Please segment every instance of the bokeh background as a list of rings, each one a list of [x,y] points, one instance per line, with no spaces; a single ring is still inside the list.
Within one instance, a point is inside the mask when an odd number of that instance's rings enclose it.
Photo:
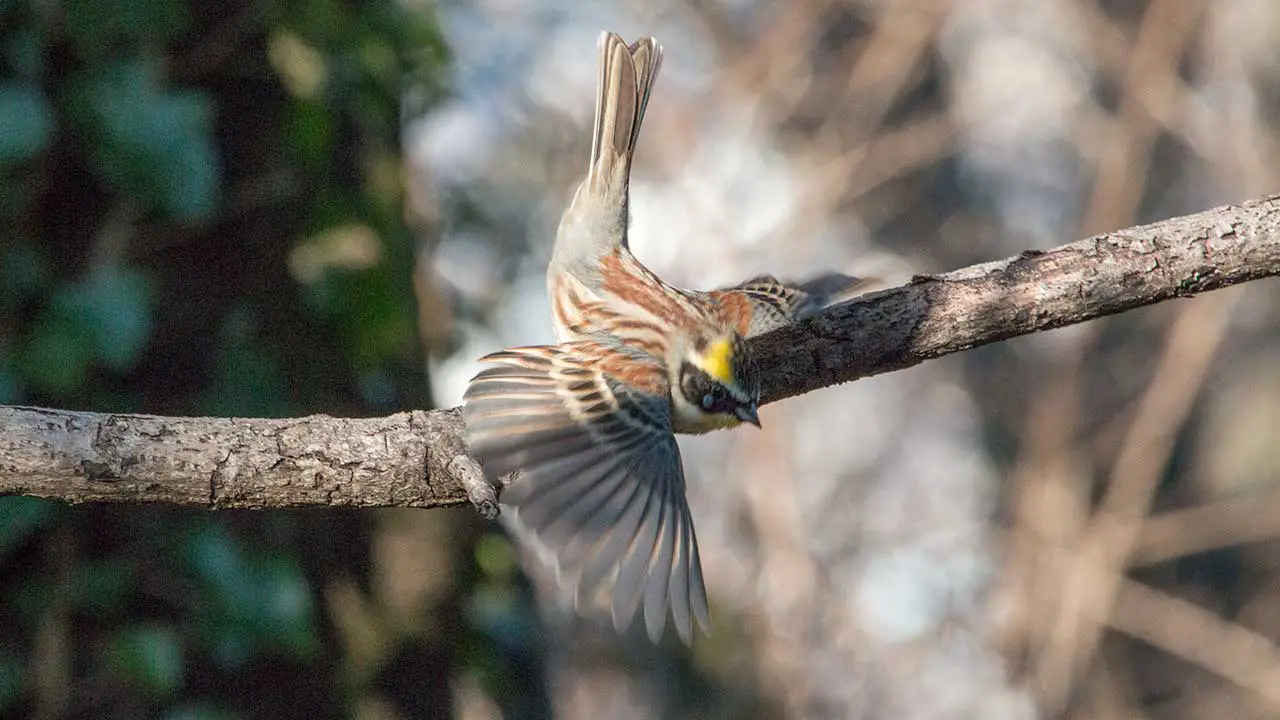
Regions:
[[[1280,5],[1268,0],[661,0],[588,4],[532,0],[226,0],[16,0],[0,5],[0,402],[74,409],[230,416],[365,415],[456,403],[480,353],[550,339],[543,273],[558,215],[586,163],[600,29],[658,36],[668,52],[635,167],[633,249],[673,283],[704,289],[766,270],[789,278],[831,268],[896,281],[1275,191],[1280,160]],[[1280,293],[1271,281],[997,345],[766,407],[764,425],[683,443],[716,628],[690,651],[576,617],[504,530],[467,510],[212,512],[157,506],[77,506],[21,497],[0,498],[0,716],[44,718],[929,718],[1280,718]]]

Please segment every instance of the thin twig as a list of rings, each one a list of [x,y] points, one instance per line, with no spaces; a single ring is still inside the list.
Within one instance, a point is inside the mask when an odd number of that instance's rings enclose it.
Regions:
[[[1115,607],[1106,620],[1113,629],[1144,641],[1171,654],[1196,664],[1244,688],[1251,690],[1280,711],[1280,651],[1270,639],[1239,624],[1226,621],[1211,612],[1182,599],[1174,597],[1132,580],[1125,580],[1118,586]]]
[[[1112,605],[1160,477],[1168,461],[1175,437],[1203,384],[1211,362],[1225,334],[1226,318],[1236,296],[1223,295],[1187,306],[1172,326],[1162,358],[1143,398],[1111,472],[1108,488],[1062,583],[1062,599],[1056,624],[1036,668],[1037,684],[1043,704],[1054,713],[1065,705],[1070,689],[1096,653],[1107,612]]]
[[[1146,521],[1135,546],[1132,560],[1135,565],[1150,565],[1185,556],[1248,543],[1268,540],[1280,535],[1280,491],[1273,490],[1262,497],[1249,493],[1188,509],[1168,512],[1150,518]]]

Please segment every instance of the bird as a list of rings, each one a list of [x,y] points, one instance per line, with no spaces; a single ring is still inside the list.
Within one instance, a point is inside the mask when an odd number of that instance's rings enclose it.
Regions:
[[[562,215],[546,277],[557,344],[507,349],[481,358],[483,368],[469,383],[463,398],[464,440],[492,483],[510,478],[500,497],[525,535],[554,559],[558,581],[573,593],[577,607],[608,605],[616,631],[625,632],[641,607],[648,636],[656,644],[664,633],[669,612],[681,641],[692,644],[695,623],[705,634],[710,628],[708,599],[676,434],[699,434],[749,423],[759,427],[760,374],[745,340],[807,317],[865,281],[833,272],[802,283],[787,284],[765,274],[731,287],[704,291],[673,288],[633,256],[628,243],[630,169],[643,118],[662,64],[663,48],[652,36],[630,43],[606,30],[599,36],[599,71],[591,151],[587,172]]]

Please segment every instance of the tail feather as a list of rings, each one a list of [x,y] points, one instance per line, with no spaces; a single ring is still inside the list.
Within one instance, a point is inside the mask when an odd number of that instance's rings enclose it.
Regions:
[[[629,45],[618,35],[605,31],[599,41],[601,57],[592,149],[587,183],[593,186],[603,183],[613,192],[625,191],[632,155],[639,135],[644,113],[661,65],[661,46],[652,38],[646,38]],[[621,182],[622,188],[612,187]]]
[[[632,158],[646,108],[661,65],[662,53],[660,45],[652,38],[644,38],[628,46],[617,34],[606,32],[600,36],[598,90],[589,168],[585,178],[578,186],[570,204],[562,216],[548,273],[549,287],[554,296],[564,277],[568,275],[590,292],[598,292],[600,287],[600,262],[603,255],[628,248],[629,207],[629,176]]]
[[[655,83],[660,71],[663,57],[662,48],[653,37],[647,37],[639,40],[629,46],[636,73],[636,90],[638,98],[638,104],[629,147],[633,152],[637,142],[642,121]]]

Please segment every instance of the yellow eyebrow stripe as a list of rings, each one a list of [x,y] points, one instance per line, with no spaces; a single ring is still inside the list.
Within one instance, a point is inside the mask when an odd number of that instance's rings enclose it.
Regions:
[[[703,356],[702,368],[709,376],[722,384],[731,385],[735,383],[733,368],[733,348],[731,342],[726,339],[718,339],[709,344]]]

